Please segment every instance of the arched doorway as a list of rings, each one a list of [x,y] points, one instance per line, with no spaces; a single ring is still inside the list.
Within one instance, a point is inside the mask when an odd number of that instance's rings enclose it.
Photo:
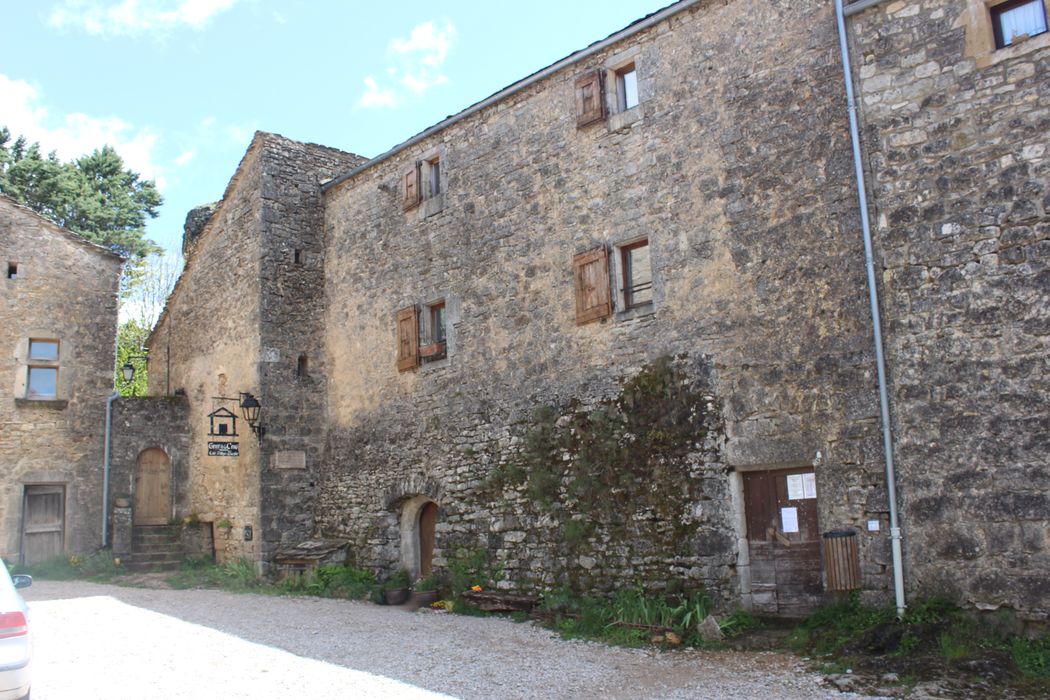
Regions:
[[[401,509],[400,526],[402,567],[408,570],[414,579],[431,574],[436,538],[436,525],[439,513],[439,505],[427,496],[417,495],[405,501]]]
[[[160,448],[148,448],[139,454],[136,465],[134,488],[134,515],[133,520],[135,525],[163,525],[169,522],[171,515],[170,481],[171,477],[171,461],[167,454]]]
[[[417,529],[419,541],[419,577],[424,577],[430,574],[432,565],[435,537],[435,529],[438,511],[438,505],[430,500],[420,510]]]

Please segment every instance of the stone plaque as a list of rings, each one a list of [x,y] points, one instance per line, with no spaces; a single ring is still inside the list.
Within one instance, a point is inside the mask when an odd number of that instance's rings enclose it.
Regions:
[[[281,469],[306,469],[306,456],[305,451],[299,450],[287,450],[285,451],[277,451],[274,455],[274,468]]]
[[[215,441],[208,441],[208,456],[239,457],[239,443],[235,442]]]

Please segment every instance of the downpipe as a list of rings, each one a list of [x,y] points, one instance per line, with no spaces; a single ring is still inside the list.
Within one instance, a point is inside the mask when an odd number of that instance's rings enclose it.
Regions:
[[[893,444],[879,306],[873,255],[873,248],[860,143],[860,139],[847,38],[845,17],[878,4],[884,0],[861,0],[844,9],[842,0],[835,0],[836,17],[847,102],[857,190],[861,218],[870,306],[873,322],[873,331],[878,381],[890,523],[891,548],[896,608],[898,617],[903,616],[906,608],[903,574],[902,537],[897,510]]]
[[[104,445],[103,482],[102,503],[102,548],[106,548],[108,544],[109,531],[108,516],[108,499],[110,475],[112,429],[112,406],[114,401],[121,396],[118,392],[114,392],[106,400],[106,415]]]

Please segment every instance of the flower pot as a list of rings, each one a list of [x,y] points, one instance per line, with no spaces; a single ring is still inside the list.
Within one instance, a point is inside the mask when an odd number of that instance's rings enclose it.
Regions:
[[[413,605],[421,606],[428,606],[439,599],[439,592],[436,590],[431,590],[429,591],[414,591],[411,596]]]
[[[395,589],[389,589],[385,591],[385,597],[387,605],[402,605],[408,600],[410,592],[408,588],[397,588]]]

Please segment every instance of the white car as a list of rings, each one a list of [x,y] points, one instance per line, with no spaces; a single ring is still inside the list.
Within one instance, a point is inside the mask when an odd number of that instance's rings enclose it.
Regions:
[[[28,608],[24,600],[16,589],[31,586],[32,578],[26,575],[10,576],[4,564],[0,560],[0,700],[28,699],[30,694],[30,671],[31,641],[28,622]]]

